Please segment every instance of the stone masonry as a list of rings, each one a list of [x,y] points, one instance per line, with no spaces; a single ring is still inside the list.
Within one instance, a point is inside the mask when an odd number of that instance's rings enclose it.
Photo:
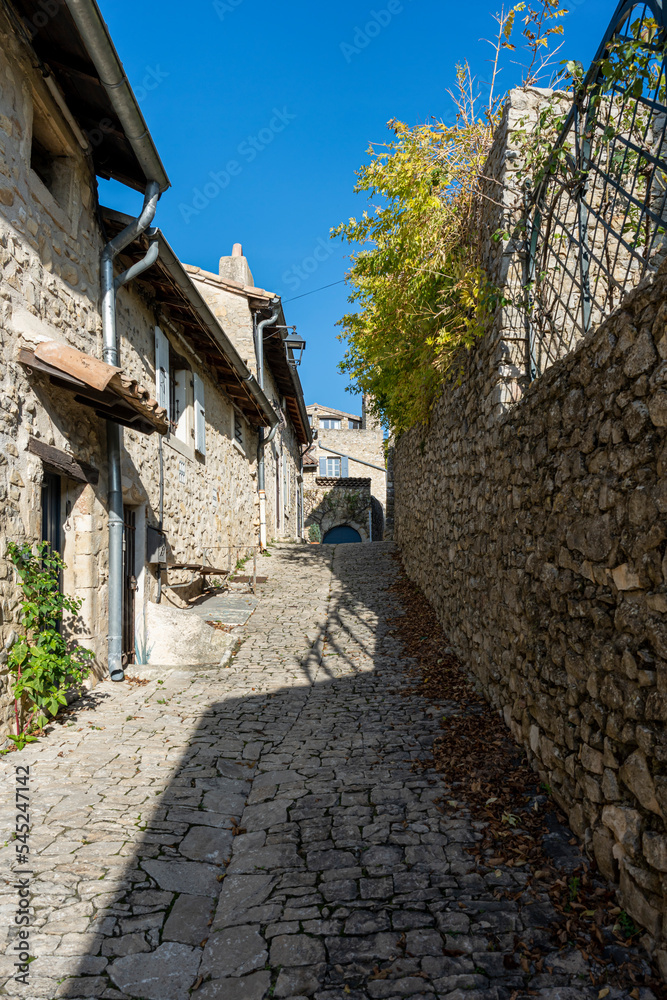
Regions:
[[[620,882],[622,905],[658,945],[658,956],[666,976],[667,818],[667,553],[667,457],[667,275],[663,272],[628,295],[620,309],[530,387],[511,410],[499,414],[488,392],[491,347],[484,342],[471,356],[463,383],[446,387],[427,428],[414,428],[397,441],[395,460],[395,533],[407,572],[433,603],[452,642],[532,759],[605,875]]]
[[[371,479],[315,477],[309,472],[304,477],[304,520],[306,531],[312,525],[319,527],[322,539],[331,528],[340,525],[347,525],[355,529],[360,534],[362,541],[369,541],[369,512],[372,518]],[[378,532],[373,525],[373,537],[377,540],[381,540],[381,528]]]
[[[353,415],[318,404],[311,404],[307,408],[313,430],[318,435],[308,454],[319,466],[319,458],[336,457],[332,452],[325,451],[329,448],[336,452],[349,456],[349,478],[371,478],[371,492],[385,510],[387,488],[385,466],[384,443],[382,427],[370,411],[369,400],[364,398],[362,402],[362,415]],[[338,419],[341,424],[340,428],[322,428],[322,420],[327,417]],[[354,461],[356,457],[378,468],[373,468]],[[351,421],[362,426],[352,428]]]
[[[444,709],[411,693],[406,661],[390,620],[402,611],[388,588],[397,574],[389,544],[369,546],[277,546],[261,568],[268,578],[236,659],[228,669],[143,671],[147,685],[103,683],[40,743],[0,761],[6,797],[1,814],[5,831],[15,823],[13,787],[17,762],[30,768],[31,921],[29,985],[17,984],[11,948],[16,941],[15,843],[0,848],[3,956],[0,960],[0,995],[16,1000],[90,1000],[269,1000],[400,1000],[508,1000],[527,991],[543,1000],[595,1000],[601,992],[590,984],[590,962],[570,946],[550,946],[549,926],[555,915],[547,899],[524,905],[525,869],[478,867],[467,848],[480,839],[482,826],[444,796],[443,780],[426,763]],[[545,948],[545,971],[522,971],[517,941]],[[656,1000],[650,989],[611,988],[607,1000]]]
[[[36,442],[94,467],[97,482],[78,482],[61,475],[61,548],[67,567],[63,577],[63,590],[84,600],[72,637],[96,653],[96,676],[106,671],[108,546],[106,429],[104,419],[39,373],[17,362],[18,350],[49,339],[101,359],[102,353],[100,302],[100,255],[106,238],[101,228],[95,178],[91,165],[4,9],[0,14],[0,344],[5,362],[0,373],[0,727],[4,728],[13,712],[6,653],[20,626],[18,581],[6,558],[6,540],[38,542],[42,531],[42,484],[46,466],[29,448]],[[123,432],[122,498],[136,516],[135,654],[140,662],[151,655],[146,629],[146,610],[157,594],[157,568],[146,559],[147,529],[159,526],[161,492],[168,562],[231,568],[258,543],[257,429],[240,416],[234,402],[189,345],[180,320],[168,312],[151,282],[155,269],[118,291],[117,318],[123,372],[156,394],[155,327],[160,326],[174,355],[181,356],[202,381],[205,404],[206,456],[195,451],[193,425],[183,440],[171,432],[162,441],[126,428]],[[276,486],[268,492],[267,506],[270,534],[295,539],[299,530],[301,451],[291,420],[283,414],[280,430],[267,452],[267,466]],[[50,190],[31,165],[32,137],[40,128],[57,151],[57,177]],[[193,579],[190,570],[164,572],[164,598],[178,605],[202,587],[198,576],[190,588],[170,589]],[[237,325],[241,349],[245,330],[235,314],[226,323],[232,342]],[[193,399],[187,404],[194,424]]]

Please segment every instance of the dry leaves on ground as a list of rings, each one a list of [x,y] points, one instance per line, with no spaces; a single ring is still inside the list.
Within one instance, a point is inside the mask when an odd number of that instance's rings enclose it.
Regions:
[[[640,932],[617,906],[614,889],[597,874],[594,862],[583,856],[577,867],[563,867],[545,850],[545,837],[556,829],[566,848],[578,844],[567,828],[567,821],[551,797],[549,789],[530,766],[524,750],[514,742],[500,715],[484,700],[457,660],[430,604],[402,570],[398,582],[391,587],[406,613],[392,621],[392,634],[402,642],[405,653],[416,661],[412,691],[443,706],[440,736],[434,741],[432,764],[444,777],[448,790],[441,808],[453,802],[476,820],[484,821],[482,840],[469,849],[481,868],[521,868],[528,876],[526,887],[513,896],[522,905],[548,899],[558,915],[551,928],[554,944],[561,949],[574,943],[591,964],[593,985],[649,986],[658,998],[667,998],[667,989],[656,971],[646,976],[646,957],[637,944]],[[539,948],[531,950],[517,938],[518,963],[526,972],[541,971],[544,957]]]

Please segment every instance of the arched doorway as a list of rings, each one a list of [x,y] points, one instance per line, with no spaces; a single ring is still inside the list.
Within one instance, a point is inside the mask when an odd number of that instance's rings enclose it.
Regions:
[[[322,541],[327,544],[333,544],[361,542],[361,537],[358,531],[348,525],[339,525],[326,532]]]

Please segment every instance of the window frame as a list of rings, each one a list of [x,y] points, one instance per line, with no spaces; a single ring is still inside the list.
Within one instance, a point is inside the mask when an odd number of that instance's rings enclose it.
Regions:
[[[245,445],[246,441],[245,422],[243,416],[232,406],[231,423],[231,428],[230,435],[233,446],[245,456],[246,454],[246,449]],[[240,429],[241,437],[240,442],[237,436],[237,429]]]

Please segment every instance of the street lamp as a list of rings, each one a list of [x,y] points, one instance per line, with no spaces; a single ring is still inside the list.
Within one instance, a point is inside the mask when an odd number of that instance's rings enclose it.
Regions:
[[[301,363],[303,352],[306,346],[305,340],[297,334],[296,329],[292,327],[292,330],[283,341],[286,351],[287,359],[297,365]]]

